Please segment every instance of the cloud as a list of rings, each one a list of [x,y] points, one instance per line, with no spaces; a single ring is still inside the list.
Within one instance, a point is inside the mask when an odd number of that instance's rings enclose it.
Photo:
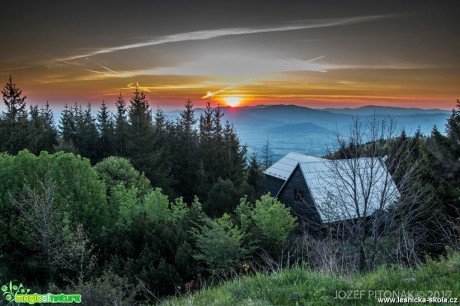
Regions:
[[[295,71],[307,71],[326,72],[327,65],[315,62],[325,57],[321,56],[308,60],[269,58],[254,54],[254,55],[229,53],[220,53],[211,55],[203,56],[193,61],[187,62],[179,66],[169,67],[150,68],[137,70],[118,71],[108,70],[99,71],[88,67],[74,67],[75,72],[79,70],[89,72],[90,74],[69,76],[68,81],[89,81],[96,80],[128,78],[143,76],[186,76],[215,77],[217,76],[234,80],[243,79],[259,79],[264,78],[270,74],[284,73]],[[65,61],[59,61],[65,64],[74,66]],[[221,60],[225,57],[225,61]]]
[[[252,80],[249,79],[247,80],[246,80],[232,84],[224,88],[214,92],[206,92],[208,93],[204,96],[200,98],[202,99],[211,98],[211,97],[216,96],[222,93],[231,89],[234,89],[239,87],[242,86]]]
[[[85,59],[87,60],[106,70],[112,73],[116,74],[117,72],[105,66],[100,64],[97,62],[93,61],[88,58]]]
[[[319,59],[323,57],[305,61],[297,59],[266,58],[261,56],[242,54],[218,54],[205,56],[197,60],[175,67],[166,67],[158,68],[148,71],[149,73],[163,75],[163,74],[184,75],[195,75],[246,78],[257,78],[268,74],[295,71],[310,71],[325,72],[324,65],[319,63],[314,63],[314,60]],[[141,75],[141,70],[137,72]],[[225,61],[221,60],[225,57]]]
[[[431,69],[438,68],[437,66],[431,65],[426,65],[404,64],[381,64],[379,65],[326,65],[325,67],[329,70],[385,70],[405,70],[426,69]]]
[[[72,60],[91,57],[97,55],[111,53],[119,51],[145,47],[170,43],[190,41],[197,41],[229,36],[276,32],[299,30],[340,26],[373,21],[393,17],[395,15],[373,15],[371,16],[359,16],[344,18],[297,22],[293,24],[268,27],[250,28],[234,28],[207,30],[188,32],[169,35],[159,37],[146,41],[95,50],[89,53],[76,55],[60,59],[61,60]]]

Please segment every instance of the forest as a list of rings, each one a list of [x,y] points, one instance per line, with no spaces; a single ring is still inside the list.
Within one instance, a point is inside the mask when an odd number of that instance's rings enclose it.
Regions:
[[[161,109],[152,110],[143,91],[136,87],[130,97],[118,96],[112,113],[104,102],[95,112],[90,105],[66,105],[59,119],[55,120],[50,105],[27,105],[25,96],[10,76],[2,91],[4,106],[0,121],[0,280],[21,282],[36,291],[82,293],[85,305],[102,305],[109,294],[114,299],[109,305],[141,305],[158,303],[165,297],[190,293],[205,285],[210,286],[244,275],[277,267],[289,268],[301,264],[315,270],[342,273],[374,270],[385,265],[417,266],[429,258],[439,258],[449,249],[459,248],[460,188],[460,100],[444,127],[434,127],[430,135],[407,136],[404,130],[385,138],[376,138],[369,142],[356,142],[358,137],[338,138],[337,149],[324,157],[331,159],[359,156],[388,155],[387,166],[401,191],[403,200],[394,207],[395,230],[378,237],[377,244],[369,244],[372,234],[363,238],[363,245],[385,248],[380,257],[355,266],[347,263],[344,250],[356,250],[339,236],[331,234],[336,228],[322,228],[322,234],[314,235],[301,226],[302,222],[286,206],[264,191],[263,170],[271,164],[268,144],[264,156],[249,152],[220,108],[208,103],[203,114],[196,119],[192,101],[188,98],[176,121],[168,120]],[[332,266],[323,257],[325,253],[337,259],[341,264]],[[331,245],[335,248],[333,254],[325,252]]]

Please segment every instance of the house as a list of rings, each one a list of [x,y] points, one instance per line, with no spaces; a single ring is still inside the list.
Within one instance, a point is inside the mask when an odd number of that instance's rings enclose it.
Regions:
[[[264,171],[265,176],[266,190],[276,197],[287,206],[305,223],[313,225],[351,220],[364,216],[368,217],[379,211],[386,209],[399,198],[399,192],[382,158],[378,157],[370,158],[361,158],[337,160],[331,160],[295,153],[290,153]]]
[[[293,152],[290,152],[285,156],[264,171],[265,177],[265,187],[267,191],[271,193],[272,196],[277,196],[282,187],[286,181],[291,175],[299,163],[311,162],[315,161],[319,161],[323,160],[322,158],[311,156]]]

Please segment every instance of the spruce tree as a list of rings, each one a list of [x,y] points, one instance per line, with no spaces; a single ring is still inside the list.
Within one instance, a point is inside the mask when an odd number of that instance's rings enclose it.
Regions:
[[[441,199],[440,203],[444,206],[443,209],[447,215],[455,219],[460,216],[459,210],[460,204],[460,116],[460,101],[457,99],[457,109],[452,110],[452,113],[446,124],[446,135],[441,134],[436,127],[433,130],[431,138],[428,138],[427,145],[433,158],[434,166],[432,170],[437,193],[439,198]]]
[[[6,106],[6,112],[3,113],[1,119],[2,123],[1,130],[2,128],[0,150],[15,154],[20,150],[26,147],[27,143],[26,140],[27,128],[28,124],[26,108],[26,101],[25,103],[26,96],[23,96],[21,88],[20,90],[13,81],[11,75],[8,82],[1,91],[3,97],[3,101]]]
[[[260,165],[258,159],[258,157],[256,151],[253,151],[253,155],[252,153],[249,160],[248,171],[248,178],[247,180],[250,185],[257,189],[258,185],[258,178],[261,172]]]
[[[65,104],[64,109],[61,114],[59,127],[61,135],[61,146],[67,147],[71,146],[72,147],[76,146],[75,139],[76,141],[76,117],[75,119],[73,108]]]
[[[145,94],[136,87],[135,91],[132,96],[130,101],[130,105],[128,109],[128,114],[129,124],[127,133],[128,135],[128,144],[127,144],[129,155],[133,160],[134,165],[139,165],[144,164],[142,157],[152,151],[153,137],[154,132],[152,122],[152,116],[150,108],[145,96]],[[143,165],[142,170],[145,171],[145,165]]]
[[[33,106],[30,106],[29,114],[30,120],[28,135],[28,145],[27,147],[31,153],[38,155],[40,153],[41,149],[40,145],[41,143],[41,139],[40,135],[42,124],[42,119],[40,116],[39,110],[37,105]]]
[[[219,106],[213,109],[212,118],[213,122],[212,127],[212,137],[211,142],[212,152],[209,167],[210,176],[213,184],[215,183],[218,178],[229,178],[228,160],[228,156],[224,136],[224,128],[222,124],[222,118],[224,114]]]
[[[213,112],[209,102],[206,105],[205,111],[201,114],[199,122],[199,148],[200,156],[198,172],[199,184],[199,190],[198,194],[200,198],[204,198],[213,184],[213,182],[218,178],[214,178],[211,173],[213,164],[213,158],[216,158],[213,155],[213,133],[214,129]]]
[[[262,164],[264,168],[265,169],[269,168],[272,165],[273,153],[270,147],[269,141],[267,138],[266,142],[267,143],[263,145],[262,154]]]
[[[224,128],[223,135],[224,144],[223,145],[224,152],[222,161],[224,166],[223,171],[221,177],[230,179],[236,186],[240,186],[245,179],[246,165],[246,156],[247,150],[246,146],[240,144],[240,141],[232,125],[227,121]]]
[[[112,155],[114,151],[114,127],[112,117],[104,101],[103,101],[102,105],[98,113],[97,118],[97,126],[99,134],[99,138],[98,153],[97,161],[101,160]]]
[[[61,116],[61,128],[63,140],[65,148],[75,148],[76,152],[90,159],[93,164],[97,162],[98,133],[97,130],[96,121],[91,112],[91,104],[89,103],[84,111],[81,106],[76,104],[71,108],[66,107]]]
[[[26,96],[22,96],[22,90],[17,87],[10,75],[8,82],[1,91],[3,96],[3,101],[7,108],[5,115],[5,117],[12,121],[17,120],[17,117],[23,115],[26,111],[26,101],[25,103]]]
[[[173,163],[173,174],[175,178],[175,188],[184,198],[186,202],[192,202],[194,196],[194,192],[197,185],[197,169],[199,169],[198,135],[196,127],[196,121],[192,102],[189,98],[185,104],[184,108],[180,113],[179,119],[175,127],[175,140],[172,144],[175,163]]]
[[[85,132],[84,112],[81,106],[76,103],[75,103],[71,110],[72,110],[74,120],[75,124],[75,131],[73,137],[74,144],[78,152],[81,154],[83,145],[83,139],[85,136],[84,130]]]
[[[453,109],[451,115],[446,124],[446,136],[442,135],[439,130],[435,127],[432,133],[432,140],[429,144],[436,159],[440,169],[443,169],[440,176],[451,179],[460,178],[460,100],[457,100],[457,109]]]
[[[49,152],[53,152],[56,145],[57,145],[58,133],[54,122],[54,118],[53,113],[48,102],[48,100],[43,108],[40,109],[40,116],[42,120],[42,149]]]
[[[116,154],[122,156],[126,156],[127,152],[126,153],[127,139],[127,125],[128,127],[127,118],[127,110],[126,103],[123,97],[120,92],[115,105],[116,105],[115,127],[115,137],[114,141],[115,149]]]
[[[174,128],[171,122],[166,117],[165,113],[159,108],[155,111],[154,126],[154,150],[156,159],[154,169],[152,169],[154,173],[155,179],[159,182],[158,186],[163,188],[166,194],[170,196],[175,195],[172,187],[174,179],[172,172],[172,166],[174,162],[172,155],[172,149],[173,147],[172,142],[174,138]]]
[[[57,144],[57,131],[54,125],[52,110],[50,108],[48,102],[45,106],[39,109],[38,106],[31,106],[29,110],[29,126],[27,136],[27,148],[33,153],[37,155],[42,151],[53,152],[55,147]]]
[[[169,168],[164,166],[164,153],[158,145],[159,141],[158,135],[152,120],[152,112],[144,93],[136,87],[135,91],[132,96],[130,101],[130,105],[128,109],[128,120],[127,137],[127,155],[133,164],[135,168],[144,173],[151,182],[152,186],[161,188],[167,193],[171,194],[171,180]]]

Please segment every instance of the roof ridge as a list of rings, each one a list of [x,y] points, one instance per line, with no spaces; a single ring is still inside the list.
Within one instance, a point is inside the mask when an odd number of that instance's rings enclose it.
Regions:
[[[313,157],[318,157],[313,155],[307,154],[296,152],[288,152],[290,153],[286,154],[286,156],[290,154],[295,154],[304,156]],[[318,158],[320,158],[319,156]]]

